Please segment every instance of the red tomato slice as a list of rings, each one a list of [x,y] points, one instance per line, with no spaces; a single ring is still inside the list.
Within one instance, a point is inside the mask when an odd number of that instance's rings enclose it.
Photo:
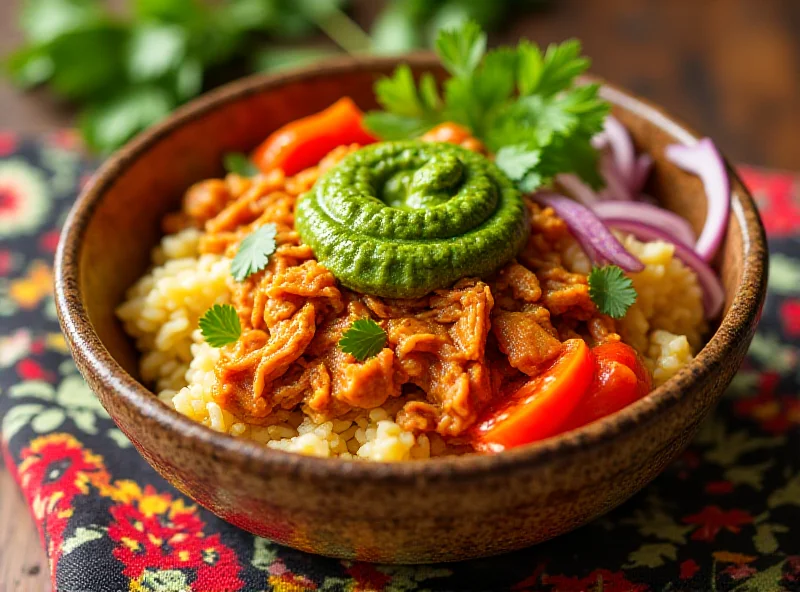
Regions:
[[[497,452],[545,438],[558,432],[563,423],[577,407],[592,381],[594,373],[594,359],[591,351],[582,339],[572,339],[564,342],[562,352],[552,365],[538,376],[528,381],[513,394],[488,410],[475,428],[476,449],[489,452]]]
[[[571,430],[613,413],[636,401],[650,392],[652,384],[650,374],[633,348],[623,343],[610,343],[595,347],[592,351],[595,357],[595,375],[587,395],[564,425],[561,431]]]
[[[350,98],[344,97],[323,111],[291,122],[271,134],[254,152],[252,158],[256,165],[265,173],[279,168],[288,176],[294,175],[304,169],[316,164],[333,149],[341,145],[356,144],[367,145],[377,140],[363,128],[363,114]]]

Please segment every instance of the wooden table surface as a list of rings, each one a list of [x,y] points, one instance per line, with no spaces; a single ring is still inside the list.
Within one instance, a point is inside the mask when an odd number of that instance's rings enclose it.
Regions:
[[[658,103],[716,140],[720,148],[736,161],[800,171],[800,0],[555,0],[547,11],[515,17],[506,30],[492,37],[493,41],[510,43],[525,35],[542,44],[577,36],[583,41],[585,52],[593,58],[593,71]],[[7,472],[0,468],[0,590],[43,590],[46,583],[46,564],[24,504]],[[0,80],[0,129],[37,133],[72,124],[74,111],[41,92],[24,95]],[[0,55],[18,45],[21,36],[15,26],[18,0],[0,0]],[[378,7],[375,0],[356,0],[355,17],[362,23],[368,22]]]

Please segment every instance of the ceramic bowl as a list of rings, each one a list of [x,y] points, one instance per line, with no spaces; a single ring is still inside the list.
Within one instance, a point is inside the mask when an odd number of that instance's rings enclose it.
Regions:
[[[229,151],[248,151],[285,122],[319,111],[346,94],[364,108],[374,108],[373,82],[394,69],[397,59],[338,60],[308,69],[243,79],[200,98],[135,139],[106,162],[77,201],[65,225],[56,261],[57,310],[77,365],[108,412],[146,460],[175,487],[227,521],[252,532],[297,549],[341,558],[398,563],[451,561],[495,554],[527,546],[576,528],[620,504],[654,478],[685,447],[738,368],[754,332],[765,294],[767,259],[765,236],[752,198],[732,171],[732,214],[725,242],[715,264],[726,288],[725,312],[715,332],[693,362],[642,400],[586,428],[493,456],[474,455],[395,464],[358,462],[300,456],[214,432],[163,405],[137,378],[137,352],[113,313],[127,289],[148,267],[151,248],[158,242],[161,216],[178,208],[182,194],[192,182],[222,174],[222,155]],[[705,196],[700,182],[664,160],[664,146],[674,142],[691,143],[699,136],[658,108],[606,83],[601,91],[620,120],[630,129],[638,148],[652,154],[656,165],[647,190],[699,230],[705,217]],[[404,58],[416,72],[437,68],[429,55]]]

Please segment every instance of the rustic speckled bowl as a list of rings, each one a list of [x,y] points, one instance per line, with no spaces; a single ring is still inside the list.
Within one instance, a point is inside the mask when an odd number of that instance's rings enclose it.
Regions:
[[[139,137],[107,161],[77,201],[64,229],[56,261],[57,309],[77,365],[109,413],[147,461],[180,490],[230,523],[297,549],[337,557],[396,563],[451,561],[495,554],[527,546],[569,531],[620,504],[654,478],[682,450],[738,368],[754,332],[765,295],[767,260],[765,236],[752,199],[732,171],[732,218],[717,265],[726,289],[725,313],[714,335],[696,359],[667,383],[630,407],[580,430],[494,456],[473,456],[394,464],[354,462],[306,457],[282,452],[214,432],[165,407],[137,377],[137,353],[113,313],[125,291],[148,268],[150,251],[158,240],[161,216],[178,208],[183,191],[194,181],[219,175],[224,152],[251,149],[281,124],[322,109],[347,94],[365,109],[374,107],[373,82],[396,67],[396,59],[349,59],[279,75],[247,78],[200,98]],[[608,84],[602,94],[614,104],[614,113],[629,127],[639,148],[651,153],[657,163],[648,190],[699,230],[705,217],[705,198],[700,182],[666,162],[662,154],[667,143],[695,141],[696,134],[658,109]],[[406,60],[417,72],[436,67],[429,56],[411,56]]]

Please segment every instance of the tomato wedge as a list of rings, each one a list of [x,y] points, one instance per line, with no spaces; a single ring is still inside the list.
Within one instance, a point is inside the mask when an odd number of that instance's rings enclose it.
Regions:
[[[464,127],[452,122],[445,122],[434,127],[420,137],[421,141],[459,144],[472,137],[471,133]]]
[[[595,375],[587,395],[567,421],[561,431],[571,430],[594,421],[617,411],[641,398],[651,391],[652,383],[650,374],[633,348],[623,343],[608,343],[596,347],[592,349],[595,359]]]
[[[317,163],[332,150],[341,145],[357,144],[366,145],[377,140],[363,128],[363,113],[350,98],[344,97],[323,111],[294,121],[282,127],[269,136],[253,153],[253,160],[261,171],[266,172],[280,168],[287,176],[291,176]]]
[[[594,360],[591,350],[581,338],[564,341],[562,352],[552,365],[539,375],[525,383],[512,395],[489,409],[474,429],[476,449],[488,452],[497,452],[544,438],[559,432],[563,423],[577,407],[591,383],[594,375]]]

